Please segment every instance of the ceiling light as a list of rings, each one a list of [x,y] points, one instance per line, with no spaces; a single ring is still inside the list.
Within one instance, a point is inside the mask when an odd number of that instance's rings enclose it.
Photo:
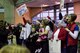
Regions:
[[[72,0],[69,1],[72,2]]]
[[[41,7],[46,7],[50,5],[42,4]]]
[[[55,2],[55,4],[60,4],[60,2]]]

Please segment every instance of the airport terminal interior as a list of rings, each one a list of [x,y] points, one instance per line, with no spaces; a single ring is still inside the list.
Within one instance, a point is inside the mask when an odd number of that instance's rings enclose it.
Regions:
[[[0,53],[80,53],[80,0],[0,0]]]

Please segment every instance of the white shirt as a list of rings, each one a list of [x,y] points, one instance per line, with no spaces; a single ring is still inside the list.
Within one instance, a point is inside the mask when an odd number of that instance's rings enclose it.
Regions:
[[[22,30],[20,34],[20,39],[26,39],[26,33],[27,35],[26,31],[26,28],[24,27],[22,27]]]
[[[28,23],[26,23],[25,28],[26,26],[26,31],[27,33],[26,38],[28,38],[31,32],[31,30],[32,26]]]

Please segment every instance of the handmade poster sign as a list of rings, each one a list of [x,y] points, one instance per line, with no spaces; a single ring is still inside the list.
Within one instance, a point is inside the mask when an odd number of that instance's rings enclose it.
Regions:
[[[53,33],[54,37],[54,38],[50,40],[49,41],[49,53],[61,53],[61,40],[58,40],[58,35],[60,31],[60,27],[59,30],[58,28],[54,34]]]

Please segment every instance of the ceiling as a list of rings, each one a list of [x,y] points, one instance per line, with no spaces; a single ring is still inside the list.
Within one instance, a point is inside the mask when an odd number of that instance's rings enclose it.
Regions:
[[[41,7],[41,5],[44,5],[42,4],[49,6],[59,5],[60,1],[61,0],[33,0],[29,2],[27,2],[24,0],[25,1],[19,4],[16,4],[16,6],[18,6],[24,3],[26,3],[28,7]],[[78,2],[79,1],[80,3],[80,0],[65,0],[65,3],[69,3]],[[15,4],[16,3],[17,3],[18,0],[13,0]]]

